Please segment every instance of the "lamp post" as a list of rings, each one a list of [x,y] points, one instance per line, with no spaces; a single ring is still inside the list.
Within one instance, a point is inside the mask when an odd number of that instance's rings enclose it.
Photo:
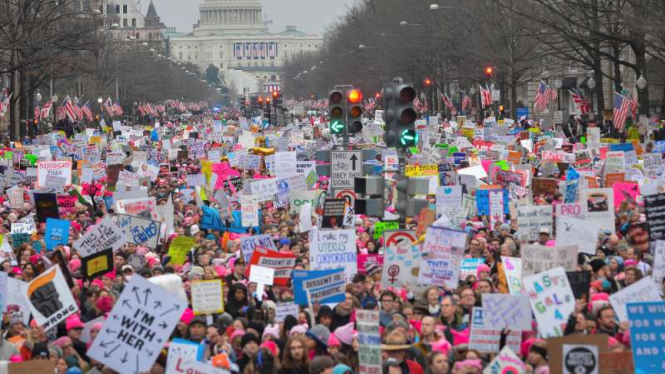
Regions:
[[[558,100],[557,106],[557,110],[561,111],[561,97],[562,79],[559,77],[557,77],[554,81],[553,83],[555,87],[557,90],[557,102]]]
[[[638,102],[640,103],[639,108],[639,115],[648,115],[649,111],[648,104],[644,102],[644,94],[647,87],[648,82],[647,81],[641,73],[636,82],[636,85],[638,89]]]
[[[35,102],[35,106],[36,108],[40,108],[42,99],[42,95],[40,93],[38,89],[37,91],[34,98]],[[34,126],[30,126],[28,129],[29,135],[31,138],[33,137],[35,132],[34,131],[39,122],[37,119],[37,116],[35,116]]]
[[[595,94],[594,90],[596,86],[596,82],[592,75],[587,81],[587,86],[591,92],[591,101],[590,99],[591,107],[591,112],[593,115],[595,120]]]

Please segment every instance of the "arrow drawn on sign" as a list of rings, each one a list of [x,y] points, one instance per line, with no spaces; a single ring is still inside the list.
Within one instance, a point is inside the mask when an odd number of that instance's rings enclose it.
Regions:
[[[123,357],[120,361],[124,364],[128,361],[128,352],[125,352],[124,356]]]
[[[133,309],[129,303],[128,300],[123,300],[122,305],[130,309],[130,310],[134,310]]]
[[[113,341],[109,342],[101,342],[100,345],[102,348],[106,348],[110,345],[114,343],[116,341]]]
[[[354,154],[353,154],[350,159],[352,162],[352,170],[356,171],[356,162],[358,159],[356,155]]]
[[[117,350],[120,346],[120,344],[118,344],[117,346],[116,344],[116,348],[115,346],[111,351],[107,352],[104,353],[104,357],[107,358],[109,358],[115,350]]]
[[[155,309],[160,308],[161,308],[162,304],[161,301],[157,300],[159,301],[155,301],[154,306]]]
[[[147,306],[147,303],[149,295],[153,292],[148,288],[149,289],[144,290],[143,293],[145,294],[144,305],[145,306]]]
[[[137,300],[137,303],[140,303],[139,290],[139,288],[135,286],[132,287],[132,293],[133,291],[135,295]]]
[[[168,328],[167,327],[167,324],[163,321],[158,325],[164,329]]]
[[[181,309],[180,308],[180,306],[176,304],[174,304],[174,307],[170,309],[169,309],[161,314],[160,317],[165,315],[171,312],[172,311]]]
[[[136,358],[136,370],[134,374],[139,374],[139,357],[137,353]]]
[[[116,334],[117,332],[117,331],[109,329],[108,327],[106,330],[107,334],[108,333]]]

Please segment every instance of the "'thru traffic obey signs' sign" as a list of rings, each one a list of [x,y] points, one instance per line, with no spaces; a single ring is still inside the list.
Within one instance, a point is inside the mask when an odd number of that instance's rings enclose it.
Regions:
[[[334,189],[354,189],[354,177],[362,177],[362,151],[331,151],[331,187]]]
[[[123,291],[99,334],[88,351],[89,356],[103,363],[119,373],[132,373],[136,374],[149,371],[159,355],[160,350],[165,344],[179,319],[187,306],[185,301],[174,297],[160,286],[151,283],[138,275],[134,275]]]

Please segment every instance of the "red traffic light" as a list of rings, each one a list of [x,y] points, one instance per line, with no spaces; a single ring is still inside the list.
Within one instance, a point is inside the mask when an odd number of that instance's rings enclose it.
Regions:
[[[261,103],[263,103],[263,97],[259,96],[258,98],[258,102]]]
[[[492,67],[488,67],[485,69],[485,73],[486,77],[491,78],[493,75],[493,69]]]
[[[265,99],[266,104],[269,104],[271,100],[271,99],[268,95]]]
[[[353,90],[350,90],[347,96],[349,102],[354,104],[359,103],[362,101],[362,94],[359,90],[355,89],[351,89]]]
[[[430,86],[432,82],[431,81],[430,79],[426,79],[424,82],[424,85],[428,87]]]
[[[272,93],[272,97],[275,98],[277,98],[279,94],[278,91],[273,91]]]
[[[329,98],[330,103],[335,104],[339,104],[342,100],[343,96],[341,92],[337,91],[333,91],[335,92],[332,92]]]
[[[375,95],[375,98],[378,99],[380,98],[381,94],[377,92]]]

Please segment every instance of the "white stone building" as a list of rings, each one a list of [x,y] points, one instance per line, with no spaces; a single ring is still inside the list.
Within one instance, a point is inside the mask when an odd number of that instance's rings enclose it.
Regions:
[[[249,87],[251,91],[267,92],[280,86],[280,72],[285,60],[299,53],[316,52],[324,40],[320,35],[310,35],[297,30],[295,26],[288,26],[284,32],[270,33],[264,23],[261,0],[205,0],[200,7],[200,20],[194,27],[193,32],[185,36],[174,36],[169,39],[169,55],[175,61],[195,64],[204,72],[210,64],[219,67],[228,85],[235,87],[237,92],[243,92],[243,88]]]

